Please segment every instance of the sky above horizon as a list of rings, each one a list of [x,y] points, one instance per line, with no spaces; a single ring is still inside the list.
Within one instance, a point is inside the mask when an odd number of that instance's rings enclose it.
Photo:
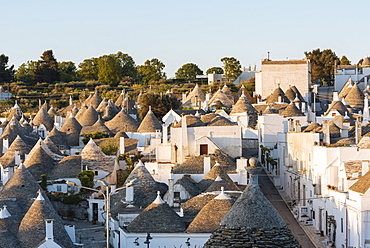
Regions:
[[[300,59],[304,57],[304,52],[318,48],[323,49],[331,48],[339,58],[344,54],[354,63],[368,55],[370,35],[366,28],[370,1],[361,0],[352,2],[340,0],[312,1],[275,0],[255,1],[236,0],[228,1],[215,0],[211,1],[192,0],[182,1],[159,0],[155,1],[143,0],[139,1],[115,0],[108,1],[82,0],[47,1],[43,0],[25,1],[0,1],[1,11],[0,18],[1,24],[0,53],[9,57],[9,64],[14,64],[16,68],[29,60],[38,60],[43,51],[52,49],[57,61],[73,61],[77,65],[85,59],[118,52],[126,53],[133,57],[137,65],[143,64],[146,59],[157,58],[166,65],[165,70],[169,78],[174,76],[177,69],[186,63],[196,63],[204,72],[212,66],[222,66],[220,59],[226,56],[234,56],[246,67],[256,65],[260,69],[260,61],[266,57],[269,51],[271,60]]]

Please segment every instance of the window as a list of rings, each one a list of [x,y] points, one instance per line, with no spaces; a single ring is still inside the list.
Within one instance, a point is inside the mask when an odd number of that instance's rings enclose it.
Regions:
[[[95,176],[98,176],[98,171],[95,171]]]
[[[180,199],[180,192],[174,192],[174,198],[176,199]]]
[[[344,222],[342,217],[341,219],[341,233],[343,233],[344,226]]]
[[[200,147],[200,155],[207,155],[208,153],[208,144],[201,144]]]
[[[56,192],[61,192],[62,191],[61,186],[62,185],[57,185],[56,190],[58,191]]]

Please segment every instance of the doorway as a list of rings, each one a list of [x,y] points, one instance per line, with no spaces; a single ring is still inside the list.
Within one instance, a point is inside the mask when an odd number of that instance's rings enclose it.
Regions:
[[[200,144],[200,155],[207,155],[208,153],[208,144]]]

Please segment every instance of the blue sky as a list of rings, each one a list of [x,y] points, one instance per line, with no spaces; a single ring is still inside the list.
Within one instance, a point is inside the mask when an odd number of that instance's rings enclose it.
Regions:
[[[359,0],[351,2],[339,0],[303,1],[283,0],[279,1],[269,0],[250,1],[246,0],[224,1],[215,0],[209,1],[196,0],[178,1],[163,0],[151,1],[145,0],[137,1],[113,0],[107,1],[83,0],[43,1],[39,0],[7,1],[0,0],[0,34],[0,54],[5,54],[16,67],[29,60],[38,60],[43,51],[52,49],[58,61],[74,61],[77,65],[85,59],[119,51],[130,54],[138,65],[151,58],[159,58],[166,66],[165,70],[169,77],[173,77],[176,70],[182,65],[189,62],[196,63],[203,71],[213,66],[222,66],[220,59],[226,56],[234,56],[245,66],[260,64],[261,59],[266,58],[269,50],[272,60],[304,58],[304,52],[319,48],[323,49],[330,48],[339,56],[346,55],[352,62],[356,62],[362,57],[370,55],[369,49],[370,33],[367,29],[370,1]]]

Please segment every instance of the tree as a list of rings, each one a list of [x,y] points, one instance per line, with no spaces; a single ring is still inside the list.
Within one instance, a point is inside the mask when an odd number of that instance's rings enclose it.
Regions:
[[[10,83],[12,80],[15,72],[14,67],[14,65],[13,65],[9,67],[8,65],[8,61],[9,59],[7,55],[1,54],[0,57],[0,83]]]
[[[84,170],[86,171],[79,172],[77,176],[80,181],[82,186],[90,188],[94,187],[94,175],[95,175],[93,171],[89,170]],[[90,191],[86,189],[81,189],[81,193],[82,192],[88,193]]]
[[[219,74],[224,74],[224,70],[220,67],[212,67],[208,69],[207,69],[206,73],[207,75],[210,74],[214,74],[212,73]]]
[[[28,84],[29,85],[33,85],[37,82],[36,75],[37,61],[27,61],[27,63],[25,63],[21,64],[15,73],[15,78],[20,81],[22,81]]]
[[[314,82],[318,80],[329,82],[333,81],[332,80],[332,76],[334,72],[334,67],[335,61],[338,61],[338,58],[334,52],[330,49],[326,49],[322,51],[318,48],[318,49],[313,50],[310,52],[306,52],[304,53],[307,59],[310,59],[311,65],[311,78],[313,82]]]
[[[182,66],[176,71],[175,75],[177,79],[187,79],[185,80],[195,79],[197,75],[203,75],[203,71],[197,65],[193,63],[187,63]]]
[[[351,63],[347,57],[343,55],[340,60],[340,65],[350,65]]]
[[[90,59],[86,59],[78,65],[79,70],[77,72],[79,76],[82,80],[98,80],[98,58],[92,58]]]
[[[156,94],[152,92],[148,92],[141,95],[139,105],[140,103],[139,116],[142,120],[143,119],[147,113],[149,109],[149,106],[151,106],[151,109],[158,119],[161,119],[169,110],[173,109],[177,109],[179,108],[181,104],[176,97],[170,95],[164,94],[162,95]]]
[[[224,74],[227,80],[231,81],[235,81],[242,72],[241,70],[241,66],[240,61],[233,57],[225,57],[221,59],[221,63],[222,61],[223,63]]]
[[[163,71],[164,67],[165,67],[164,63],[157,59],[158,58],[154,58],[150,60],[146,60],[143,65],[141,65],[137,66],[138,73],[141,78],[142,83],[146,85],[150,83],[152,81],[157,81],[161,79],[166,79],[166,75]]]
[[[132,57],[119,51],[115,56],[116,56],[119,61],[121,68],[121,79],[125,77],[136,78],[137,76],[137,70],[135,62]]]
[[[77,69],[74,63],[75,62],[69,61],[65,62],[58,62],[58,68],[60,76],[60,80],[63,82],[70,82],[76,80],[76,78],[77,72],[76,74]]]
[[[60,80],[60,75],[58,69],[58,65],[57,61],[54,57],[53,52],[52,50],[47,50],[46,52],[45,50],[41,56],[41,60],[37,61],[36,74],[36,78],[38,82],[54,83],[55,82]]]
[[[118,58],[113,55],[104,55],[98,58],[98,81],[106,83],[110,85],[117,85],[122,77],[121,76],[122,72],[120,63],[118,59]]]

